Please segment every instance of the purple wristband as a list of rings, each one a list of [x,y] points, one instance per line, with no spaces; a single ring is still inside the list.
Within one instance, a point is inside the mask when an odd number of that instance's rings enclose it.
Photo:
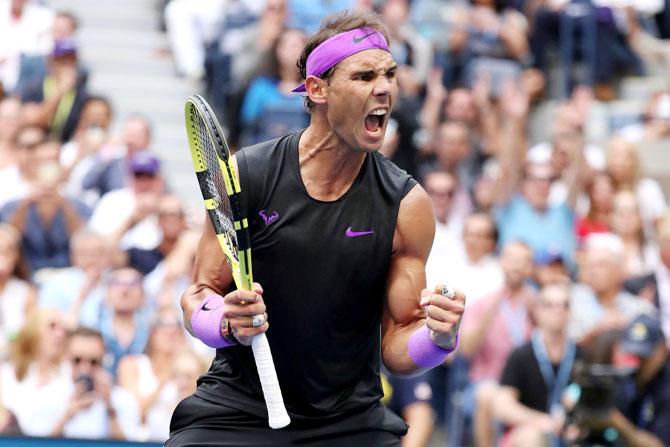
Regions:
[[[430,331],[425,325],[411,334],[408,341],[408,353],[413,362],[418,366],[425,368],[433,368],[443,363],[448,355],[456,349],[458,345],[458,335],[457,333],[454,345],[451,349],[444,349],[436,345],[430,337]]]
[[[235,345],[222,336],[221,326],[225,309],[223,296],[218,295],[207,295],[193,313],[191,320],[191,325],[194,335],[204,343],[209,346],[215,348],[222,348]]]

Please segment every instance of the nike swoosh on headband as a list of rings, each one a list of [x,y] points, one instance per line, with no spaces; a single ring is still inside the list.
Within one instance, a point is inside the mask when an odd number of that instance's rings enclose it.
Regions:
[[[353,36],[353,39],[352,39],[354,43],[359,43],[370,36],[375,34],[375,32],[373,32],[360,37]]]

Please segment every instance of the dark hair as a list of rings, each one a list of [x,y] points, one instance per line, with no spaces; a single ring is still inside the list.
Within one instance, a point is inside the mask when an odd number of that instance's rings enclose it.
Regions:
[[[359,28],[368,27],[376,30],[382,33],[387,41],[389,41],[388,33],[386,28],[377,14],[357,11],[346,10],[339,13],[328,16],[323,21],[320,29],[308,41],[297,63],[298,68],[303,79],[307,77],[306,68],[307,58],[315,48],[326,40],[338,34]],[[320,77],[322,79],[327,79],[333,74],[336,65],[323,73]],[[305,98],[305,106],[309,112],[313,109],[314,104],[307,95]]]

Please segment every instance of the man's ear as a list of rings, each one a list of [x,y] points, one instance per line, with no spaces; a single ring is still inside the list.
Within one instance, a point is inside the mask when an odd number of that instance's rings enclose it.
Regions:
[[[327,83],[326,81],[315,76],[308,76],[305,81],[306,92],[309,97],[313,103],[318,104],[325,104],[327,101]]]

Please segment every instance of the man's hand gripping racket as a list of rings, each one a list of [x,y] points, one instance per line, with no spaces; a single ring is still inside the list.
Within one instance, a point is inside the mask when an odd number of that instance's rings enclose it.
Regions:
[[[243,213],[240,201],[240,186],[232,157],[220,126],[212,110],[205,100],[200,95],[193,95],[187,99],[185,106],[185,117],[189,144],[194,167],[207,211],[221,248],[231,269],[233,278],[238,289],[252,290],[253,281],[251,263],[251,251],[247,217]],[[285,427],[291,422],[284,404],[266,334],[262,333],[253,338],[251,344],[269,416],[269,426],[274,429]],[[253,323],[256,327],[256,319],[263,316],[256,316]]]

